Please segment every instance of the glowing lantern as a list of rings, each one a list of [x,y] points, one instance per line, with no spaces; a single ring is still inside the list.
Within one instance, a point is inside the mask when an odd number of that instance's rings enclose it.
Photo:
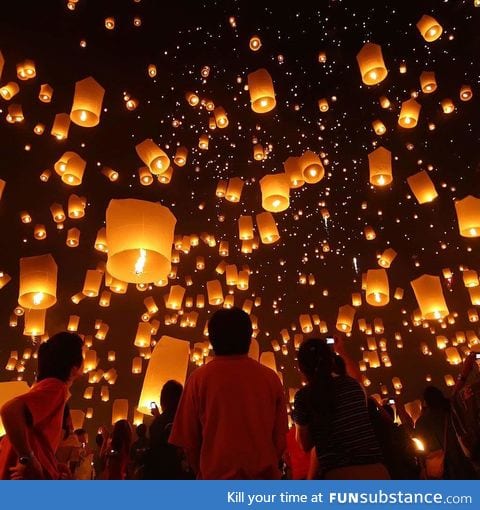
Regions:
[[[200,100],[198,95],[192,92],[187,92],[185,96],[186,99],[188,103],[192,106],[196,106],[199,104]]]
[[[328,101],[326,98],[322,98],[318,100],[318,107],[320,111],[321,112],[323,113],[329,110],[329,106]]]
[[[267,70],[262,68],[247,75],[251,106],[252,110],[257,113],[266,113],[274,109],[276,105],[275,94],[272,79]]]
[[[468,101],[473,97],[473,93],[471,87],[468,85],[462,85],[459,95],[461,101]],[[1,94],[1,90],[0,88],[0,92]]]
[[[141,160],[148,166],[152,174],[159,175],[167,171],[167,170],[170,165],[170,160],[164,151],[154,143],[152,139],[147,139],[135,146],[136,151]]]
[[[477,310],[473,308],[472,308],[467,311],[468,316],[468,320],[473,323],[479,321],[479,316]]]
[[[78,246],[79,246],[80,230],[77,228],[73,227],[68,230],[67,233],[66,243],[68,247],[74,248]]]
[[[480,286],[475,287],[467,288],[470,296],[471,304],[473,305],[480,306]]]
[[[42,336],[45,332],[45,325],[46,309],[35,309],[26,309],[24,317],[24,329],[23,334],[27,336]]]
[[[226,266],[226,272],[225,270],[226,277],[226,281],[227,285],[237,285],[238,277],[238,272],[237,268],[235,264],[230,264]]]
[[[147,186],[152,184],[153,182],[153,177],[148,167],[144,166],[139,168],[138,174],[140,182],[143,186]]]
[[[31,60],[28,59],[16,65],[17,77],[21,80],[26,80],[35,78],[36,72],[35,63]]]
[[[80,317],[76,315],[72,315],[69,317],[69,321],[67,326],[67,330],[73,332],[74,332],[78,331],[79,321],[80,321]]]
[[[135,283],[148,283],[165,279],[171,270],[171,249],[176,219],[169,209],[156,203],[133,199],[124,199],[120,200],[112,199],[106,211],[106,233],[108,249],[107,271],[120,281]]]
[[[366,280],[366,299],[367,303],[373,306],[385,306],[389,301],[389,288],[388,277],[385,269],[375,269],[373,270],[368,270]]]
[[[166,304],[166,308],[173,310],[180,310],[182,307],[183,300],[185,293],[185,288],[181,286],[177,285],[171,285],[169,295]]]
[[[381,47],[379,45],[372,43],[366,43],[357,55],[357,59],[363,83],[367,85],[375,85],[383,81],[386,77],[388,73],[384,63]]]
[[[352,305],[355,307],[360,307],[362,304],[362,298],[360,293],[352,293]]]
[[[455,201],[455,206],[459,228],[460,235],[464,237],[480,237],[480,199],[470,195],[463,199]]]
[[[419,204],[429,203],[430,202],[437,198],[438,194],[435,188],[434,184],[426,171],[422,171],[406,178],[409,185]]]
[[[68,203],[68,218],[80,218],[84,216],[85,212],[84,213],[85,203],[85,199],[74,194],[69,196]]]
[[[188,152],[188,151],[187,147],[181,146],[177,148],[174,158],[174,162],[177,166],[182,167],[186,164]]]
[[[132,374],[141,374],[142,370],[142,358],[140,357],[134,357],[132,361],[132,368],[131,370]]]
[[[281,173],[282,174],[273,174],[264,176],[259,182],[261,188],[262,198],[262,206],[266,211],[275,212],[280,212],[286,210],[289,206],[289,181],[285,174]]]
[[[134,343],[135,346],[141,348],[149,347],[151,340],[151,325],[147,322],[139,322],[138,325]]]
[[[392,172],[391,152],[383,147],[380,146],[368,155],[370,176],[370,183],[375,186],[385,186],[391,183],[393,179]]]
[[[59,168],[63,169],[61,174],[61,178],[63,182],[69,185],[74,186],[80,185],[82,182],[84,172],[86,165],[86,161],[81,158],[78,154],[70,152],[66,152],[64,156],[68,154],[68,157],[64,164],[60,163]]]
[[[346,333],[350,333],[352,329],[352,326],[355,314],[355,308],[349,305],[344,305],[339,307],[336,324],[336,329]]]
[[[156,76],[157,74],[157,68],[155,64],[149,64],[147,70],[148,76],[152,78]]]
[[[313,331],[313,327],[310,316],[309,314],[301,314],[299,318],[300,327],[301,327],[303,333],[309,333]]]
[[[55,223],[60,223],[64,221],[66,216],[62,205],[57,203],[53,203],[50,207],[50,211],[52,215],[53,219]]]
[[[456,347],[448,347],[445,349],[445,353],[448,363],[452,365],[457,365],[461,363],[462,361],[461,357]]]
[[[30,257],[20,259],[20,283],[18,303],[23,307],[29,309],[45,309],[53,306],[56,302],[57,270],[57,266],[52,256],[49,254],[40,256]]]
[[[239,202],[243,188],[244,183],[242,179],[238,177],[234,177],[229,179],[226,191],[225,198],[229,201],[235,203]]]
[[[211,280],[206,282],[206,285],[208,297],[208,301],[210,305],[218,305],[222,304],[224,300],[222,287],[219,280]]]
[[[251,215],[245,216],[241,215],[238,219],[239,238],[242,240],[249,240],[253,239],[254,235],[253,230],[253,220]]]
[[[455,109],[455,107],[451,99],[450,98],[446,98],[441,101],[441,105],[442,109],[445,114],[449,114],[453,112]]]
[[[219,180],[217,184],[216,192],[216,196],[219,198],[221,198],[225,197],[226,192],[227,188],[227,182],[223,180]]]
[[[257,51],[261,48],[262,44],[259,36],[257,35],[255,35],[251,37],[249,43],[249,48],[253,51]]]
[[[469,288],[470,287],[476,287],[479,285],[479,281],[477,271],[473,270],[464,270],[462,274],[463,280],[465,287]]]
[[[311,184],[319,182],[323,178],[325,173],[324,168],[322,164],[318,155],[313,152],[308,150],[300,157],[298,162],[302,173],[303,178],[307,183]]]
[[[432,42],[438,39],[441,35],[443,31],[442,27],[437,20],[432,17],[427,15],[423,15],[417,23],[416,25],[420,33],[424,39],[428,42]]]
[[[99,123],[105,89],[92,77],[88,77],[84,79],[76,82],[73,102],[70,117],[73,123],[83,127],[94,127]]]
[[[104,402],[108,402],[110,397],[109,396],[109,390],[108,386],[104,385],[105,386],[101,386],[100,395],[102,401]]]
[[[291,188],[298,188],[302,186],[305,182],[303,175],[302,169],[300,166],[300,158],[291,156],[283,163],[285,173],[289,179]]]
[[[150,415],[151,411],[150,406],[151,402],[155,402],[159,403],[160,392],[164,385],[169,380],[175,380],[183,385],[185,382],[189,360],[190,346],[190,342],[166,336],[162,336],[156,345],[152,353],[146,372],[140,397],[138,406],[138,410],[143,413]]]
[[[272,244],[278,241],[280,238],[276,224],[272,214],[269,212],[264,212],[256,215],[256,220],[257,226],[262,243],[267,244]]]
[[[373,240],[376,238],[376,234],[374,229],[370,226],[366,226],[364,229],[364,235],[367,240]]]
[[[102,228],[98,230],[95,241],[94,245],[95,249],[101,252],[107,252],[106,235],[106,229],[107,228],[103,227]]]
[[[377,119],[372,122],[372,126],[376,134],[381,136],[381,135],[385,134],[386,130],[386,127],[382,121],[378,119]]]
[[[96,351],[92,350],[86,350],[84,353],[84,363],[83,365],[85,374],[86,373],[95,370],[98,365],[99,362]]]
[[[432,72],[425,71],[421,73],[420,78],[420,83],[422,91],[423,92],[427,94],[433,93],[437,88],[437,84],[435,76],[435,74],[436,73]]]
[[[15,82],[9,82],[1,87],[0,88],[0,94],[3,99],[8,100],[12,99],[18,93],[20,89],[17,83]]]
[[[153,297],[150,296],[144,299],[144,303],[146,307],[148,312],[153,315],[159,311],[159,309]]]
[[[199,138],[198,147],[203,150],[208,150],[209,146],[209,138],[208,134],[202,134]]]
[[[426,320],[441,320],[449,314],[448,308],[445,301],[441,285],[440,278],[435,276],[425,274],[415,280],[411,281],[411,285],[414,291],[422,316]]]
[[[83,288],[82,293],[89,297],[94,297],[98,296],[99,290],[103,276],[102,272],[95,270],[87,270],[86,274]]]
[[[10,104],[7,109],[8,113],[7,117],[6,118],[9,123],[18,123],[23,121],[24,120],[24,116],[22,108],[22,106],[18,104]]]
[[[417,125],[421,106],[416,100],[412,98],[403,102],[402,105],[398,120],[399,125],[404,128],[413,128]]]
[[[112,426],[118,421],[123,420],[128,420],[128,413],[129,403],[128,399],[114,399],[112,407]]]
[[[397,252],[391,248],[387,248],[389,249],[384,250],[378,261],[378,263],[381,267],[385,268],[389,268],[391,264],[396,257],[397,256]]]
[[[111,294],[109,291],[103,290],[105,291],[102,291],[99,301],[99,306],[104,307],[108,307],[110,306]]]
[[[249,284],[249,272],[243,270],[238,272],[238,274],[237,289],[242,290],[248,290]],[[233,299],[234,295],[230,295],[226,298],[230,297]]]
[[[229,123],[227,115],[224,108],[220,106],[216,106],[213,112],[217,128],[225,128],[227,127]]]

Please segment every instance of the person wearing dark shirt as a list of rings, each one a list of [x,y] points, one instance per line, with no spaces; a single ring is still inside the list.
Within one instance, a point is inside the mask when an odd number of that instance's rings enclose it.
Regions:
[[[130,458],[129,475],[131,479],[142,479],[145,459],[145,457],[149,447],[149,441],[147,437],[147,428],[145,424],[141,423],[134,429],[138,439],[132,444],[130,451]]]
[[[309,339],[301,345],[298,355],[299,367],[308,383],[296,393],[293,417],[296,424],[299,441],[306,452],[314,448],[319,464],[319,477],[327,479],[389,479],[388,473],[382,462],[382,455],[369,418],[364,391],[357,381],[346,375],[335,374],[335,355],[330,347],[322,339]]]

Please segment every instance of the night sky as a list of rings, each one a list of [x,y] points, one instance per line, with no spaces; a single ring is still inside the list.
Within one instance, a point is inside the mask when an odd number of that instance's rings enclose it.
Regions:
[[[6,61],[0,85],[16,80],[21,92],[8,102],[0,98],[1,177],[7,182],[0,204],[0,269],[13,278],[0,292],[0,382],[22,377],[33,383],[35,361],[26,360],[24,373],[4,370],[12,350],[23,351],[40,341],[23,335],[23,316],[13,329],[8,322],[18,300],[19,258],[51,253],[59,266],[57,304],[46,312],[48,334],[65,329],[70,315],[80,315],[79,333],[92,336],[96,318],[111,326],[106,341],[92,341],[104,372],[114,365],[119,375],[108,402],[100,402],[100,383],[95,385],[94,400],[83,400],[86,376],[73,386],[71,408],[95,408],[88,429],[110,421],[112,401],[127,397],[134,412],[144,375],[131,375],[131,361],[139,353],[133,342],[147,296],[153,296],[161,309],[153,318],[162,322],[155,339],[164,334],[196,342],[204,341],[203,328],[214,306],[200,310],[196,329],[164,324],[166,287],[139,292],[132,283],[126,295],[112,294],[110,308],[98,307],[98,298],[86,298],[76,305],[69,298],[82,290],[85,272],[107,258],[94,248],[96,233],[104,225],[106,208],[111,198],[134,198],[161,202],[177,216],[176,235],[214,234],[217,245],[209,248],[203,241],[180,258],[176,278],[169,283],[185,286],[185,275],[193,278],[185,296],[206,295],[205,282],[218,277],[227,293],[225,278],[214,273],[221,259],[241,267],[246,264],[252,271],[248,291],[234,290],[236,306],[261,296],[261,305],[251,312],[258,317],[260,350],[272,350],[271,340],[281,341],[280,330],[287,327],[291,337],[286,354],[276,353],[277,368],[282,371],[286,390],[300,386],[292,335],[300,333],[299,314],[317,314],[333,334],[339,305],[351,304],[351,292],[361,292],[361,276],[369,269],[378,269],[377,256],[390,246],[399,253],[389,270],[390,304],[376,308],[365,303],[357,309],[352,335],[346,340],[348,351],[360,361],[368,336],[357,328],[357,319],[383,319],[384,334],[374,335],[378,344],[383,337],[392,367],[368,368],[369,393],[379,393],[383,383],[392,395],[392,377],[401,377],[405,402],[419,397],[429,374],[433,383],[447,391],[443,375],[459,373],[437,346],[436,335],[445,335],[453,346],[464,331],[472,338],[479,334],[478,323],[469,321],[467,311],[473,308],[460,269],[480,269],[479,240],[460,237],[454,202],[470,194],[480,197],[479,114],[480,9],[472,1],[331,1],[278,3],[239,1],[79,0],[71,11],[64,0],[21,2],[3,8],[0,23],[0,48]],[[281,238],[275,245],[262,245],[250,255],[241,253],[237,217],[263,212],[258,181],[266,174],[282,172],[284,160],[308,150],[320,154],[325,167],[325,179],[290,191],[290,207],[284,212],[274,214]],[[49,132],[56,113],[70,113],[76,81],[91,75],[106,89],[99,126],[87,129],[71,123],[67,140],[57,141]],[[412,313],[418,306],[409,282],[423,274],[439,275],[450,313],[457,313],[454,324],[412,325]],[[137,171],[142,164],[134,147],[146,138],[152,138],[172,159],[179,144],[190,149],[185,167],[174,167],[171,183],[141,186]],[[273,78],[277,105],[270,113],[258,114],[251,111],[246,74],[265,67]],[[388,76],[380,85],[363,85],[355,56],[368,41],[381,45]],[[393,184],[378,189],[369,184],[368,154],[380,145],[393,152]],[[81,186],[65,185],[52,168],[59,157],[71,149],[88,161]],[[71,193],[86,197],[88,203],[83,219],[67,219],[63,230],[58,230],[48,207],[56,201],[66,209]],[[184,98],[188,90],[225,108],[230,123],[226,129],[209,129],[209,114],[203,106],[191,107]],[[419,206],[405,178],[426,169],[439,195],[433,202]],[[401,103],[417,93],[421,109],[417,127],[403,130],[397,123]],[[246,182],[238,205],[215,196],[218,180],[239,176]],[[444,29],[437,41],[425,42],[415,25],[424,13],[434,17]],[[35,61],[36,78],[19,82],[15,65],[26,58]],[[434,71],[438,87],[433,94],[422,94],[419,79],[422,71]],[[25,119],[11,125],[5,120],[10,103],[21,104]],[[67,229],[74,227],[81,229],[79,247],[69,249],[65,242]],[[37,98],[42,83],[53,86],[53,100],[47,104]],[[253,160],[253,143],[261,143],[268,153],[262,162]],[[471,85],[474,98],[464,102],[458,97],[461,85]],[[100,172],[105,165],[119,172],[118,182],[111,182]],[[453,101],[456,111],[445,115],[439,103],[447,97]],[[34,240],[33,227],[44,223],[47,239]],[[371,126],[379,118],[388,130],[378,137]],[[259,35],[262,45],[257,52],[248,48],[251,36]],[[199,135],[209,133],[209,150],[198,149]],[[218,243],[229,241],[229,257],[219,256]],[[202,272],[195,269],[196,256],[205,256],[206,268]],[[138,100],[138,108],[129,112],[124,96]],[[300,284],[301,275],[314,275],[316,285]],[[364,227],[373,226],[377,238],[366,241]],[[330,109],[322,114],[316,102],[326,97]],[[33,223],[22,224],[19,211],[29,211]],[[404,288],[404,300],[392,299],[396,287]],[[392,104],[387,110],[380,106],[379,98],[386,95]],[[32,131],[37,122],[46,125],[41,137]],[[116,19],[113,31],[104,27],[107,16]],[[53,172],[47,183],[39,179],[46,168]],[[116,350],[116,363],[107,362],[107,351]],[[146,70],[151,63],[158,69],[153,79]],[[470,347],[466,343],[457,346],[463,357]],[[450,280],[443,278],[444,267],[454,272]],[[201,76],[204,66],[211,68],[208,77]],[[320,210],[327,209],[331,217],[324,219]],[[319,62],[319,52],[326,54],[326,62]],[[316,326],[309,336],[321,334]]]

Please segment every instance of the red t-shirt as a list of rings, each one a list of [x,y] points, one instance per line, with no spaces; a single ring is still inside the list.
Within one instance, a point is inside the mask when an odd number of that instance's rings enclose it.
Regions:
[[[68,394],[66,384],[58,379],[52,378],[47,378],[35,384],[28,393],[17,398],[22,399],[29,410],[33,421],[27,432],[30,445],[32,450],[42,467],[46,478],[58,479],[59,475],[55,453],[60,443],[62,435],[62,425],[64,409]],[[0,479],[10,479],[9,468],[14,467],[18,459],[17,455],[7,436],[0,442]]]
[[[278,465],[284,450],[288,428],[286,405],[282,386],[278,377],[273,371],[245,355],[237,356],[217,356],[211,362],[195,371],[188,379],[176,414],[169,442],[192,452],[198,460],[199,470],[197,477],[201,479],[279,479],[281,474]]]

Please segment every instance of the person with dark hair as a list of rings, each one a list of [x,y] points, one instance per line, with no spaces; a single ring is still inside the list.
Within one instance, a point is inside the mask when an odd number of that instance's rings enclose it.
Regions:
[[[209,336],[215,355],[212,361],[194,371],[187,381],[175,418],[170,438],[171,443],[184,449],[189,463],[199,479],[279,479],[281,475],[279,464],[286,445],[286,435],[288,428],[286,405],[282,384],[275,372],[248,357],[252,333],[250,317],[240,308],[217,310],[208,323]]]
[[[135,431],[137,438],[133,443],[130,450],[129,479],[142,479],[145,464],[145,460],[149,447],[149,440],[147,436],[147,428],[145,424],[142,423],[135,427]]]
[[[313,338],[302,343],[298,353],[298,361],[300,370],[308,383],[296,393],[293,417],[296,424],[298,440],[306,452],[315,448],[320,478],[331,479],[389,479],[388,473],[382,462],[382,455],[369,418],[364,391],[358,382],[348,376],[342,368],[339,374],[334,372],[339,365],[335,362],[334,353],[324,340]]]
[[[106,437],[108,436],[106,429],[102,429],[104,434],[104,439],[101,454],[105,463],[105,467],[103,479],[108,480],[123,480],[127,479],[129,459],[129,455],[132,441],[132,430],[128,421],[124,419],[116,421],[110,438]]]
[[[102,452],[102,448],[104,441],[104,433],[97,433],[95,437],[95,449],[93,453],[93,479],[102,479],[105,467],[104,459],[103,459],[101,454]]]
[[[62,437],[62,424],[69,388],[74,380],[82,373],[83,357],[82,353],[83,341],[77,334],[62,331],[40,345],[38,352],[38,367],[37,380],[28,393],[15,398],[4,405],[0,411],[6,434],[0,446],[0,479],[58,479],[61,475],[55,454]]]
[[[80,444],[79,459],[79,464],[74,474],[74,478],[78,480],[89,480],[93,479],[93,458],[94,454],[93,450],[89,447],[88,442],[88,434],[86,430],[82,428],[74,430],[74,433],[78,440]]]

